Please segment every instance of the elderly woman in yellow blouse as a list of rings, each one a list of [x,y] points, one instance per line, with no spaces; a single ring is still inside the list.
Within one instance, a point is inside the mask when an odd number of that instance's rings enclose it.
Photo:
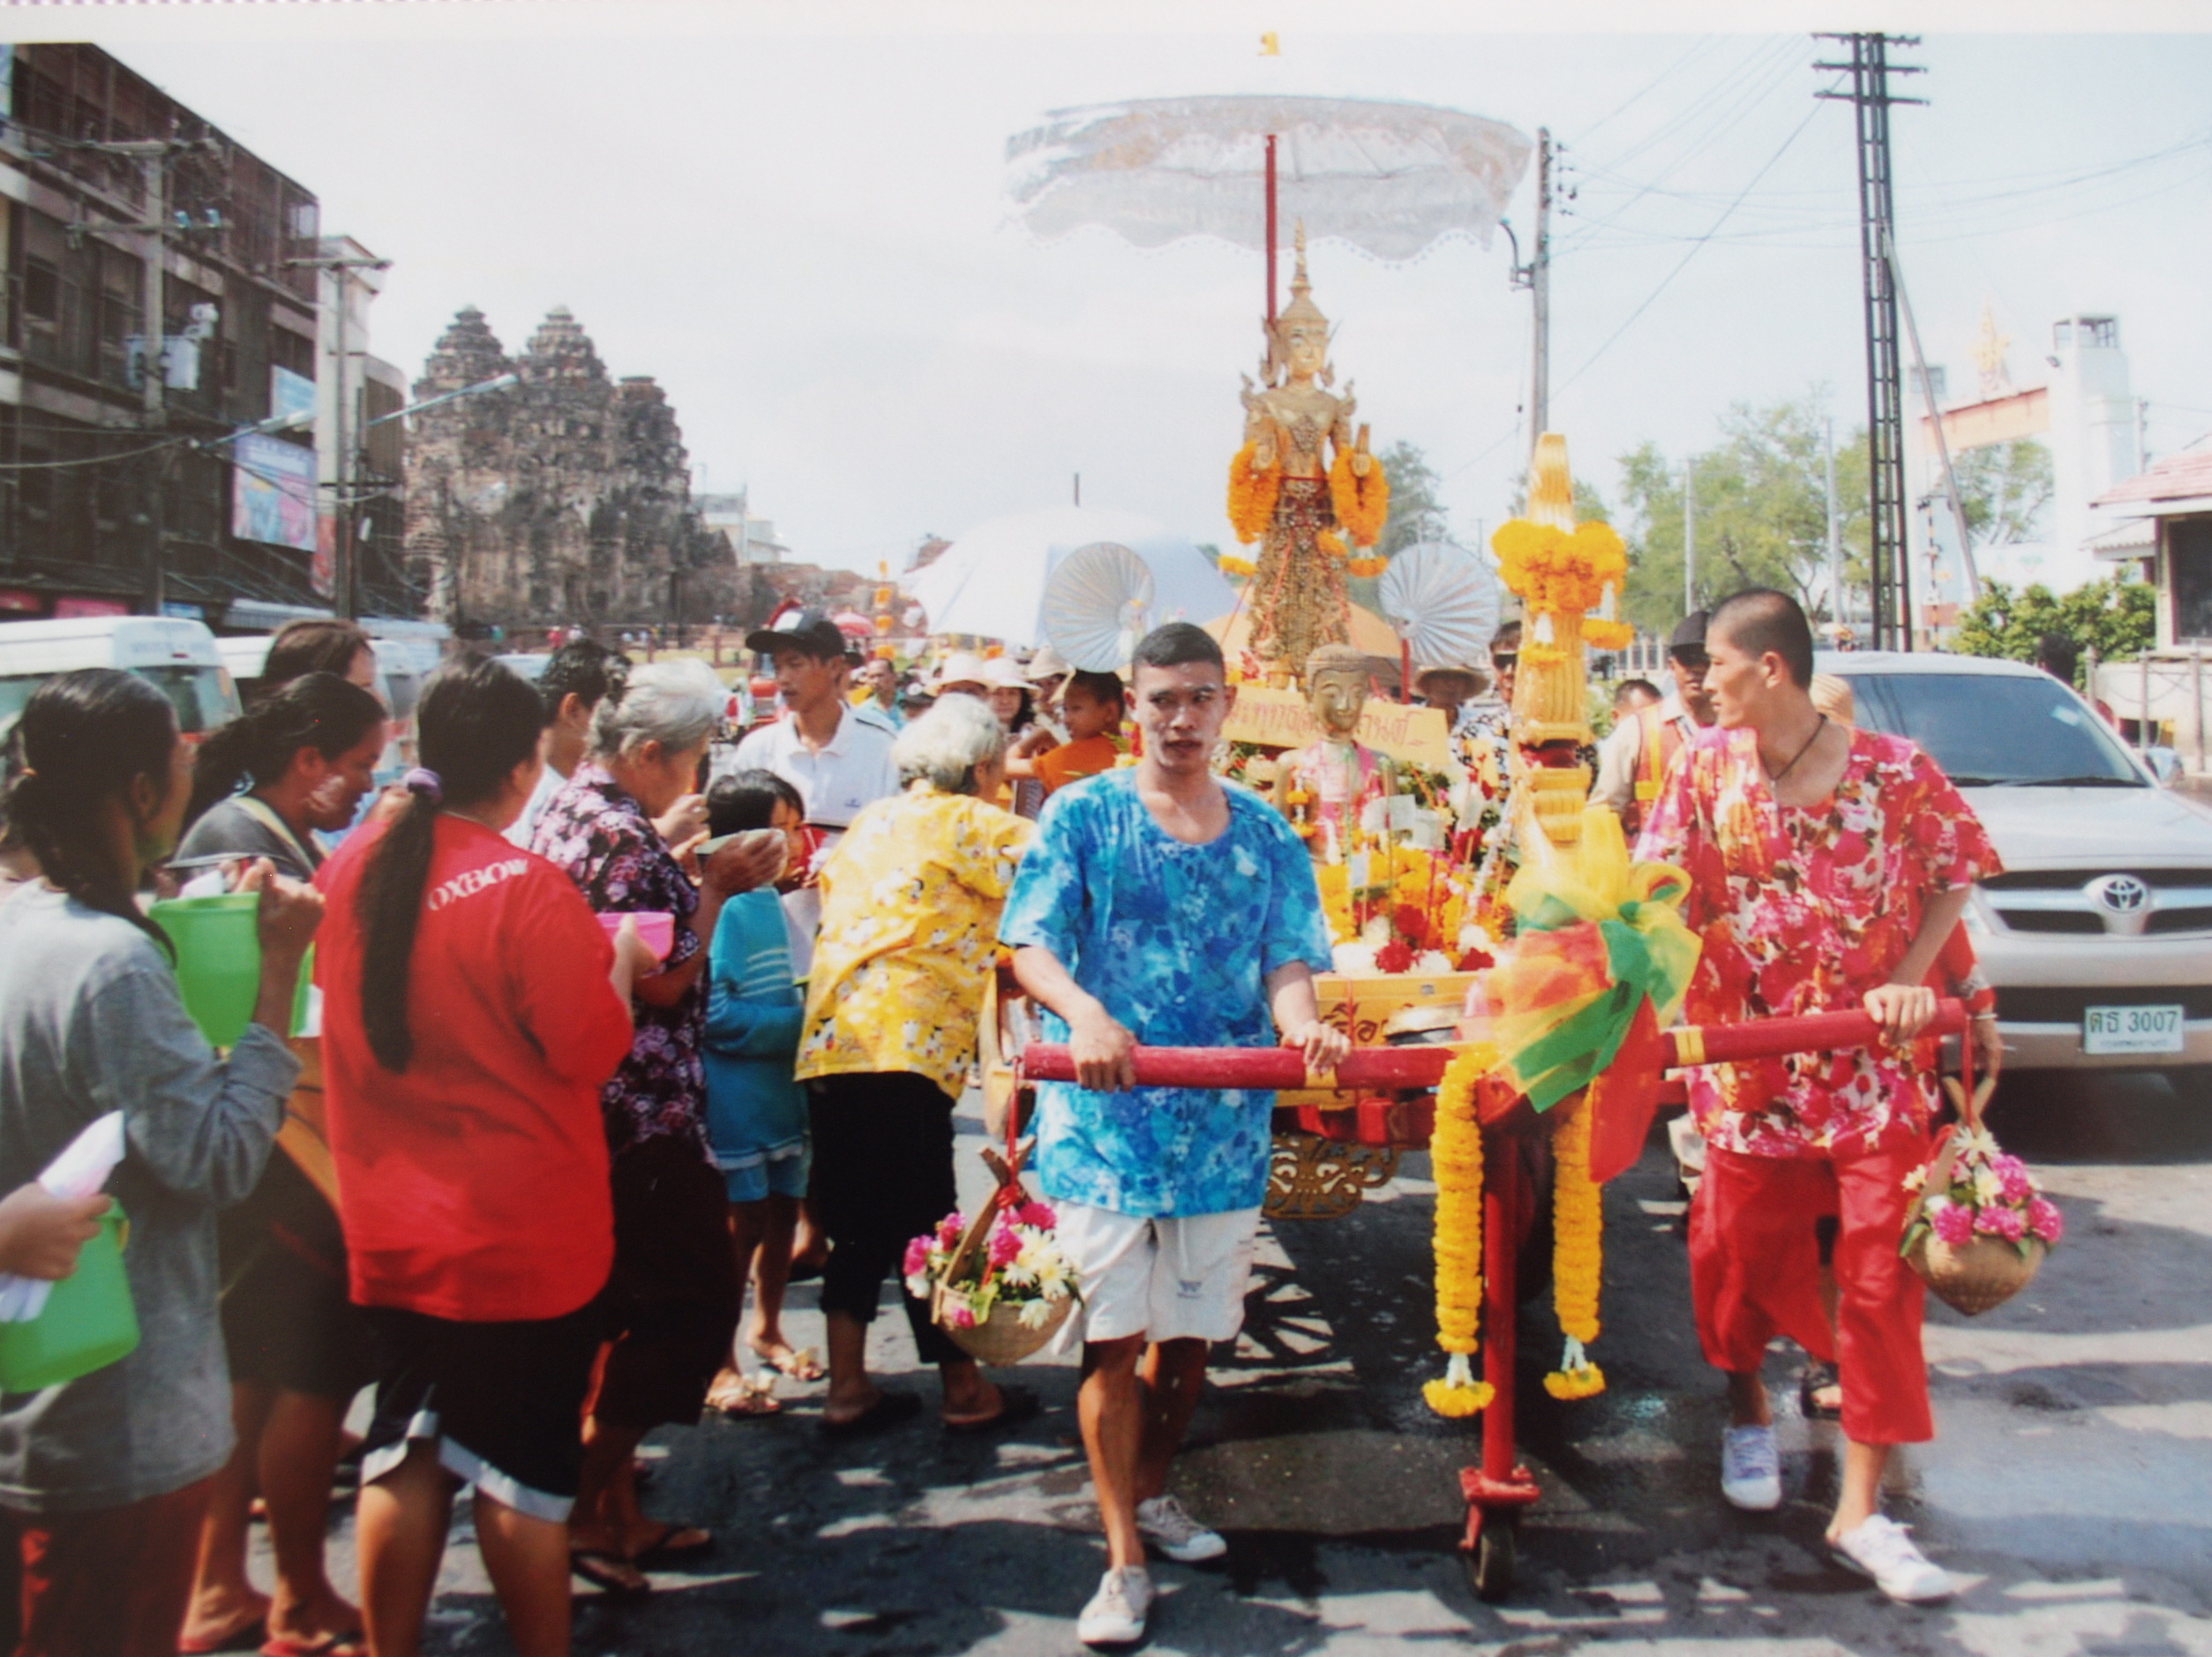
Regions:
[[[814,1158],[811,1196],[815,1219],[832,1242],[821,1287],[830,1374],[821,1425],[833,1435],[871,1431],[914,1415],[921,1406],[915,1395],[880,1391],[865,1368],[866,1337],[884,1278],[898,1276],[905,1246],[956,1208],[951,1114],[971,1064],[1001,909],[1032,825],[988,802],[1003,784],[1007,734],[984,702],[949,696],[900,732],[893,751],[906,791],[865,807],[821,873],[821,918],[795,1073],[808,1091]],[[906,1308],[921,1359],[941,1368],[943,1423],[953,1430],[979,1430],[1005,1423],[1013,1401],[983,1378],[976,1364],[930,1322],[927,1306],[908,1296]]]

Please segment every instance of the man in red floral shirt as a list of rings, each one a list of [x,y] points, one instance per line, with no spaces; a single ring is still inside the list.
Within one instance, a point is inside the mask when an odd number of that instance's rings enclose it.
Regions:
[[[1691,1214],[1691,1263],[1699,1336],[1708,1361],[1729,1375],[1730,1423],[1723,1440],[1723,1493],[1737,1507],[1770,1510],[1781,1503],[1780,1469],[1761,1368],[1766,1344],[1780,1332],[1841,1369],[1847,1451],[1841,1497],[1826,1535],[1839,1559],[1871,1576],[1893,1600],[1941,1599],[1953,1585],[1878,1509],[1879,1483],[1893,1446],[1933,1437],[1921,1333],[1923,1285],[1899,1257],[1909,1173],[1923,1160],[1933,1095],[1911,1046],[1937,1005],[1925,982],[1976,881],[1998,871],[1998,859],[1971,810],[1930,758],[1907,739],[1833,724],[1811,703],[1811,631],[1797,603],[1779,592],[1753,589],[1724,601],[1709,619],[1707,684],[1719,720],[1678,755],[1638,848],[1640,858],[1679,864],[1693,880],[1686,918],[1704,940],[1687,1015],[1698,1023],[1863,1007],[1880,1022],[1886,1039],[1863,1049],[1706,1067],[1693,1073],[1691,1106],[1709,1143],[1707,1167]],[[1839,1215],[1833,1259],[1838,1300],[1833,1344],[1819,1298],[1813,1212]]]

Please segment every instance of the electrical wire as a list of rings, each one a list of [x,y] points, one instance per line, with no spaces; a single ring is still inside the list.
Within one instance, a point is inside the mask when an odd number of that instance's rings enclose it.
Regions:
[[[1612,120],[1623,114],[1720,39],[1714,34],[1698,38],[1681,57],[1622,103],[1582,131],[1576,139],[1578,143],[1587,142],[1590,137]]]

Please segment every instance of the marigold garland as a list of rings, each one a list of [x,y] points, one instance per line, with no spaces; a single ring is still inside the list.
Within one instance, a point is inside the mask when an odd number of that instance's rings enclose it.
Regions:
[[[1222,574],[1243,578],[1248,578],[1256,573],[1256,566],[1253,561],[1231,555],[1224,555],[1218,559],[1218,566]]]
[[[1483,1152],[1476,1097],[1481,1082],[1500,1062],[1497,1049],[1487,1043],[1465,1048],[1453,1058],[1439,1084],[1430,1152],[1437,1189],[1434,1228],[1437,1345],[1450,1355],[1444,1377],[1424,1383],[1421,1396],[1433,1411],[1450,1419],[1477,1414],[1493,1401],[1494,1387],[1473,1376],[1469,1359],[1478,1350],[1483,1293],[1482,1246]]]
[[[1227,504],[1228,518],[1240,542],[1248,545],[1260,541],[1272,520],[1283,477],[1280,464],[1262,470],[1256,464],[1256,444],[1247,443],[1233,457],[1230,469]]]
[[[1593,1397],[1605,1389],[1604,1375],[1584,1349],[1600,1335],[1600,1300],[1602,1272],[1602,1188],[1589,1176],[1592,1114],[1587,1095],[1565,1107],[1554,1129],[1555,1177],[1554,1302],[1565,1343],[1559,1368],[1545,1377],[1546,1391],[1562,1400]]]
[[[1608,584],[1617,593],[1627,574],[1626,548],[1618,533],[1603,522],[1591,520],[1569,531],[1525,519],[1513,519],[1502,525],[1491,539],[1500,560],[1500,578],[1536,612],[1586,614],[1599,608]],[[1600,620],[1598,626],[1616,626]]]
[[[1390,488],[1383,466],[1371,463],[1364,478],[1355,474],[1353,451],[1338,449],[1330,473],[1331,504],[1337,519],[1358,546],[1374,546],[1387,521]]]

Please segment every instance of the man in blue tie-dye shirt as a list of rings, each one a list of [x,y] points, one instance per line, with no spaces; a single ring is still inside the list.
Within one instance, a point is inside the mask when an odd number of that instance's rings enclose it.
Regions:
[[[1047,1035],[1069,1042],[1080,1081],[1040,1089],[1035,1166],[1084,1295],[1083,1430],[1109,1545],[1109,1569],[1077,1626],[1086,1643],[1139,1638],[1151,1595],[1144,1544],[1184,1563],[1218,1556],[1225,1544],[1165,1494],[1166,1472],[1203,1387],[1207,1345],[1237,1334],[1270,1160],[1271,1091],[1136,1087],[1131,1055],[1136,1046],[1301,1047],[1310,1071],[1331,1069],[1345,1051],[1344,1037],[1319,1022],[1312,972],[1330,966],[1329,938],[1308,851],[1282,817],[1256,795],[1218,780],[1209,765],[1233,698],[1218,644],[1200,629],[1177,622],[1149,634],[1135,652],[1133,693],[1144,753],[1139,765],[1076,782],[1049,799],[1000,924],[1024,989],[1046,1009]]]

